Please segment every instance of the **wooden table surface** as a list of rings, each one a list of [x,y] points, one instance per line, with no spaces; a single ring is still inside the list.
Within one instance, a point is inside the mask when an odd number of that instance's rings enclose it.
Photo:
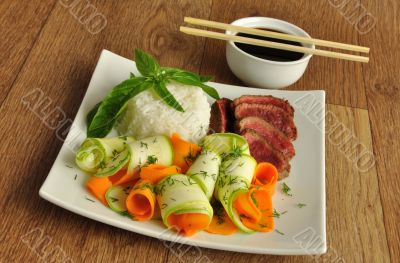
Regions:
[[[271,1],[261,0],[201,0],[141,1],[60,0],[22,1],[4,0],[0,2],[0,154],[0,203],[1,209],[0,262],[195,262],[200,254],[203,261],[222,262],[346,262],[400,262],[400,174],[399,170],[400,154],[400,73],[400,5],[398,0],[318,0],[314,1],[300,0]],[[62,109],[68,118],[73,119],[81,102],[102,49],[107,49],[126,57],[132,57],[132,49],[139,47],[153,53],[162,65],[185,68],[203,74],[214,75],[217,83],[242,84],[226,67],[224,42],[183,35],[177,31],[185,15],[225,22],[248,16],[264,16],[278,18],[294,23],[318,38],[369,46],[371,50],[369,65],[318,57],[313,58],[303,78],[287,89],[293,90],[324,89],[327,93],[326,158],[328,253],[322,256],[273,256],[236,253],[205,249],[196,250],[190,247],[170,248],[158,240],[115,228],[71,213],[40,198],[38,192],[50,169],[62,144],[53,129],[44,123],[45,117],[56,107]],[[22,103],[23,96],[35,89],[42,90],[46,100],[39,114],[35,114]]]

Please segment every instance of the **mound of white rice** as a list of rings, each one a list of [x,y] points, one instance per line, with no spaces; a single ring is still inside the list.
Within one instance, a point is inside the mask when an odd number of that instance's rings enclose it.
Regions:
[[[207,133],[209,127],[210,113],[211,109],[205,94],[200,88],[191,86],[183,85],[175,83],[168,83],[167,88],[182,106],[185,112],[180,112],[169,106],[156,95],[152,89],[142,92],[130,100],[127,105],[126,110],[117,125],[117,131],[122,135],[130,135],[138,139],[158,135],[166,135],[170,136],[173,133],[178,133],[183,138],[192,142],[198,143]]]

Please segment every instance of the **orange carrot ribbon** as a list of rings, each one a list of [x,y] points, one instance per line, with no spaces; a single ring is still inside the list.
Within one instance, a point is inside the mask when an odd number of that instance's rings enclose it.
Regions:
[[[234,223],[231,220],[223,207],[222,206],[218,213],[214,210],[214,214],[211,222],[205,230],[207,232],[215,234],[226,235],[230,235],[235,233],[239,230],[238,229]]]
[[[256,186],[260,186],[262,187],[269,192],[271,196],[275,193],[275,189],[278,177],[278,172],[276,168],[273,164],[265,162],[262,162],[257,165],[254,173],[253,180],[252,184]]]
[[[141,168],[140,173],[140,179],[149,181],[154,184],[158,183],[160,180],[169,175],[182,173],[181,172],[181,168],[177,166],[173,165],[174,166],[166,166],[158,164],[150,164],[152,165],[145,166]]]
[[[177,229],[179,233],[181,233],[186,236],[191,236],[195,234],[199,231],[205,229],[209,224],[209,216],[205,214],[199,213],[186,213],[184,214],[171,214],[168,218],[168,222],[170,226]]]
[[[87,181],[86,186],[89,191],[90,192],[100,201],[106,206],[108,206],[108,204],[106,200],[105,195],[107,191],[112,185],[112,184],[108,177],[97,177],[93,176]]]
[[[198,154],[201,150],[201,149],[197,144],[191,143],[182,139],[179,134],[175,133],[171,136],[171,141],[173,146],[174,152],[174,157],[173,164],[181,168],[181,173],[186,173],[186,172],[191,165],[193,161]]]
[[[150,181],[144,180],[139,180],[134,186],[130,192],[126,200],[126,206],[129,214],[131,214],[136,220],[141,221],[145,221],[150,219],[153,217],[155,208],[156,200],[156,196],[153,190],[153,185]]]

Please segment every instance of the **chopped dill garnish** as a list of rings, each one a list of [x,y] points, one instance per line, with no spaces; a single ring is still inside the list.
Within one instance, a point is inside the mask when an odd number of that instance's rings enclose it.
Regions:
[[[201,170],[200,172],[195,174],[196,175],[202,175],[204,180],[205,180],[207,176],[209,176],[207,172],[208,171],[205,171]]]
[[[146,147],[144,148],[148,149],[148,144],[144,142],[143,143],[141,140],[140,145],[141,148]]]
[[[122,212],[116,212],[119,214],[123,216],[131,218],[132,220],[136,220],[133,216],[126,211]]]
[[[242,149],[241,151],[240,147],[236,146],[234,146],[231,153],[229,155],[234,158],[237,158],[241,156],[242,154]]]
[[[111,201],[111,202],[115,202],[119,201],[119,199],[112,197],[110,197]]]
[[[275,209],[274,210],[272,216],[273,217],[280,218],[280,216],[287,213],[287,211],[284,211],[280,213]]]
[[[255,196],[256,192],[254,190],[251,194],[251,198],[254,204],[258,207],[258,203],[256,197]]]
[[[232,185],[238,182],[238,177],[237,176],[232,178],[232,176],[230,176],[228,180],[229,180],[228,183],[228,185]]]
[[[153,164],[157,162],[158,160],[158,158],[154,155],[149,155],[147,158],[147,164]]]
[[[77,178],[77,174],[75,174],[74,179],[75,181]]]
[[[291,188],[285,183],[283,183],[282,190],[282,192],[288,196],[292,196],[292,194],[288,192],[292,191],[291,190]]]
[[[73,168],[71,165],[67,164],[64,165],[69,168]]]
[[[197,184],[194,180],[189,177],[188,178],[189,185],[193,185]],[[183,182],[182,181],[182,183],[183,183]]]
[[[298,203],[297,206],[298,208],[302,208],[307,205],[303,203]]]
[[[285,234],[277,229],[275,229],[275,233],[276,232],[281,235],[285,235]]]
[[[224,203],[227,204],[228,204],[228,201],[227,192],[225,192],[223,198]]]
[[[196,159],[196,157],[193,153],[192,149],[190,147],[189,152],[190,153],[186,156],[184,158],[186,164],[189,165]]]
[[[84,198],[87,200],[92,202],[96,202],[95,201],[87,197]]]

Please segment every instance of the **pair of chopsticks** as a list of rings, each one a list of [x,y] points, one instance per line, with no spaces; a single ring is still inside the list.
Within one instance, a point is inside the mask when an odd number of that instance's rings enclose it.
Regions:
[[[369,59],[368,57],[361,56],[337,52],[325,50],[309,48],[301,46],[297,46],[269,41],[256,39],[204,30],[200,29],[181,26],[180,31],[187,34],[192,35],[241,43],[272,48],[297,52],[306,54],[310,54],[327,57],[347,60],[359,62],[368,63]],[[284,40],[294,41],[306,44],[314,44],[315,46],[319,46],[345,50],[365,53],[369,53],[370,48],[366,47],[330,41],[304,37],[258,29],[233,25],[212,21],[188,17],[184,17],[184,22],[194,25],[203,26],[211,28],[233,31],[239,33],[246,33],[254,35],[267,37]]]

